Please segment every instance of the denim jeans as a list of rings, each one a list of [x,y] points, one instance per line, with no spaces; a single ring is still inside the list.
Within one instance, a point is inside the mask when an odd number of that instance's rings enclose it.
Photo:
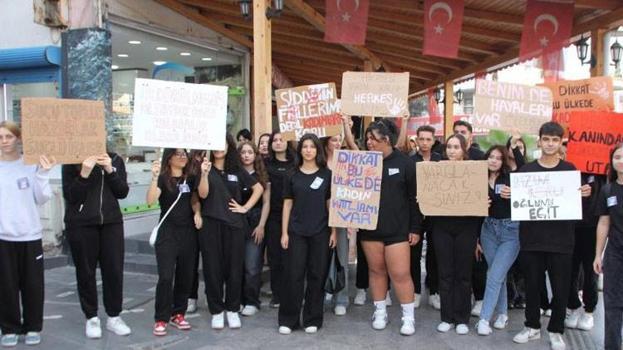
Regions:
[[[482,226],[480,241],[486,259],[489,263],[487,274],[485,294],[480,318],[485,320],[490,321],[493,315],[494,311],[498,314],[507,314],[507,309],[508,305],[506,283],[506,277],[509,270],[517,258],[520,249],[519,236],[519,222],[513,222],[509,219],[498,219],[486,217]]]

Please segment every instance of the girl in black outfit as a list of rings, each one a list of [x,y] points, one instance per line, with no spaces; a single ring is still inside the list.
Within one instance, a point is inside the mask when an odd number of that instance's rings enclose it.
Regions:
[[[294,168],[294,153],[279,131],[274,131],[269,140],[269,157],[266,161],[266,168],[269,176],[269,180],[271,187],[270,210],[266,226],[266,240],[268,256],[268,261],[270,268],[270,282],[272,294],[272,298],[269,305],[274,308],[279,308],[281,297],[281,291],[283,280],[285,252],[281,246],[283,195],[283,188],[286,174]]]
[[[66,232],[75,266],[78,292],[82,309],[87,319],[85,332],[88,338],[101,338],[100,320],[97,316],[98,309],[96,279],[96,269],[99,263],[101,271],[103,286],[104,305],[108,316],[107,329],[119,335],[128,335],[132,332],[119,316],[122,310],[124,251],[124,242],[123,219],[118,200],[126,197],[129,191],[124,163],[121,157],[114,153],[108,153],[89,157],[80,165],[63,165],[62,170],[63,195],[66,202],[65,217]]]
[[[197,305],[199,281],[198,264],[199,266],[199,257],[200,249],[195,249],[195,262],[193,268],[193,280],[189,295],[186,313],[193,313],[197,311]],[[201,172],[201,165],[206,154],[206,150],[191,150],[188,156],[188,168],[186,172],[189,176],[194,176],[198,182]],[[199,247],[198,233],[200,228],[197,229],[196,242],[196,246]]]
[[[184,149],[166,149],[163,154],[162,162],[165,166],[161,174],[161,161],[155,161],[152,166],[152,181],[147,193],[147,205],[153,205],[157,199],[160,205],[161,213],[160,217],[161,223],[155,245],[155,251],[159,277],[156,289],[155,308],[155,322],[153,334],[157,336],[166,336],[166,327],[168,322],[180,330],[188,330],[192,327],[185,319],[184,315],[187,308],[187,302],[193,282],[193,268],[195,264],[197,245],[197,234],[196,229],[201,227],[202,221],[196,193],[196,178],[187,174],[188,156]],[[164,215],[168,212],[167,216],[162,222]]]
[[[233,138],[229,133],[226,137],[226,149],[222,151],[213,151],[209,161],[206,157],[201,166],[201,177],[198,188],[202,211],[203,224],[199,237],[208,305],[212,318],[212,329],[224,329],[225,310],[229,328],[241,328],[239,314],[244,260],[245,238],[248,226],[245,214],[253,207],[262,195],[263,187],[240,166],[240,161]],[[246,203],[242,204],[242,193],[243,188],[252,188],[252,195]],[[224,297],[223,287],[226,292]]]
[[[299,327],[301,305],[304,298],[303,325],[306,333],[315,333],[322,326],[323,314],[324,285],[327,275],[330,249],[336,246],[337,234],[335,228],[329,229],[328,225],[331,173],[327,166],[323,148],[317,136],[312,134],[305,134],[298,143],[296,169],[287,177],[284,187],[283,219],[281,244],[286,253],[287,264],[281,303],[279,310],[279,333],[290,334],[291,330]],[[304,288],[306,297],[302,297]]]

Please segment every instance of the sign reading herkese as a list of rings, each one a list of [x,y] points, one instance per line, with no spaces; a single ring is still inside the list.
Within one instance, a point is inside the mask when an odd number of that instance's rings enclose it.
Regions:
[[[329,219],[329,226],[334,227],[357,228],[369,230],[375,230],[377,226],[381,187],[383,158],[381,152],[371,152],[339,150],[334,155],[334,164],[332,172],[332,180]]]
[[[340,134],[342,129],[342,120],[340,114],[340,103],[337,97],[334,83],[324,83],[277,90],[275,92],[280,131],[285,140],[299,140],[305,133],[312,133],[320,137],[326,137]]]
[[[417,200],[423,214],[429,216],[488,216],[488,170],[486,161],[443,161],[439,162],[420,162],[416,163],[417,185]]]
[[[26,164],[37,164],[40,156],[54,157],[59,164],[80,164],[88,157],[106,153],[106,134],[104,116],[104,105],[102,101],[79,100],[74,99],[38,98],[22,98],[21,102],[22,116],[22,133],[24,160]]]
[[[409,73],[384,73],[362,72],[344,72],[342,80],[342,91],[341,95],[342,103],[342,112],[347,115],[389,117],[398,117],[408,115],[408,105]]]

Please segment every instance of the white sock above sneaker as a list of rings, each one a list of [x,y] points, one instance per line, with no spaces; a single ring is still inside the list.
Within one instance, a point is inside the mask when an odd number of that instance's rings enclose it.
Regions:
[[[387,307],[386,301],[384,300],[380,300],[382,301],[374,301],[374,305],[376,310],[379,310],[386,311]]]
[[[401,304],[402,312],[403,317],[410,319],[414,319],[414,315],[415,303],[413,302],[411,303],[405,304]]]

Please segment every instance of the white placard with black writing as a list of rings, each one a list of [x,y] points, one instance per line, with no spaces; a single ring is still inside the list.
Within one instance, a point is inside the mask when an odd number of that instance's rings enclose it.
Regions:
[[[557,220],[582,220],[581,180],[579,171],[554,171],[550,172],[511,173],[511,217],[513,221],[534,221]]]

